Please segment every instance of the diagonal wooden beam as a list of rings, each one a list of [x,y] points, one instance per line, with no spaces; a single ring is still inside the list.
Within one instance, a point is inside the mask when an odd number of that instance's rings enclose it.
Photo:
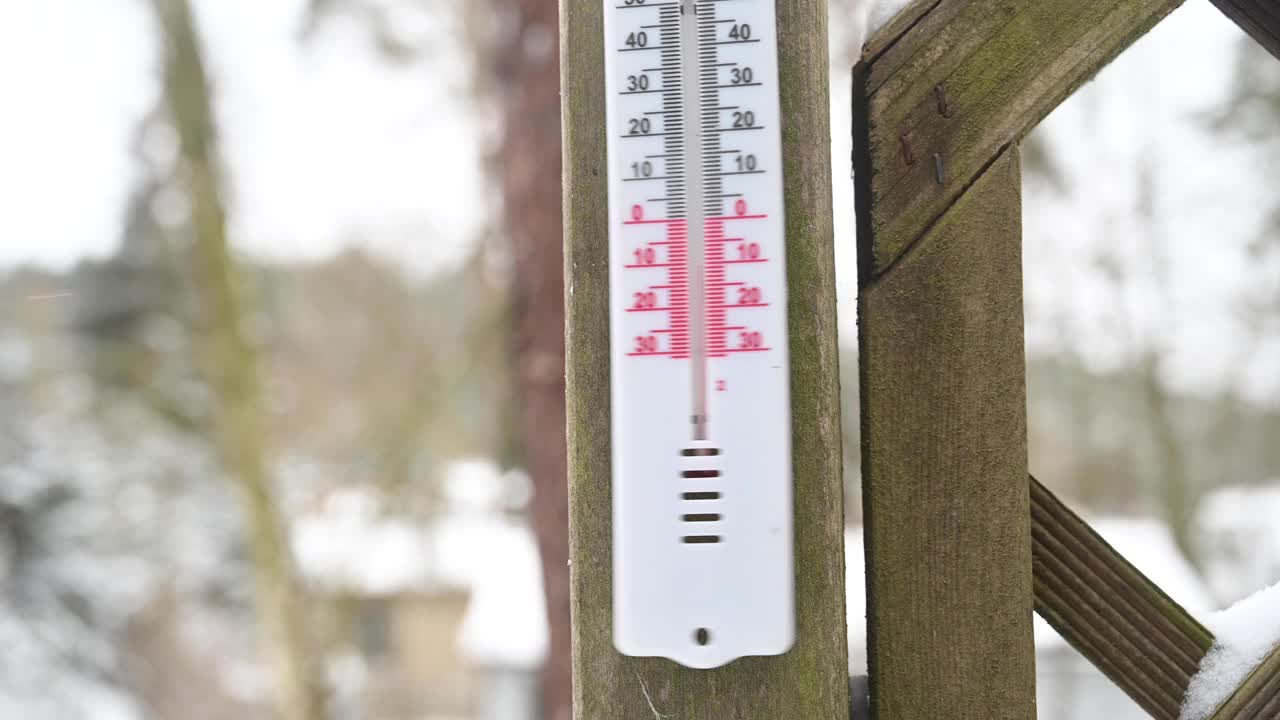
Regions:
[[[1280,60],[1280,5],[1273,0],[1213,0],[1214,4],[1227,16],[1276,57]]]
[[[1031,477],[1033,564],[1036,611],[1071,644],[1157,720],[1177,720],[1187,687],[1213,642],[1213,636],[1039,482]]]
[[[861,151],[855,159],[857,174],[876,210],[859,216],[870,224],[859,226],[859,237],[870,237],[859,263],[865,281],[883,273],[931,227],[1007,146],[1016,142],[1076,89],[1183,1],[1171,0],[917,0],[871,40],[856,72],[855,107]]]
[[[1189,682],[1215,641],[1212,634],[1106,542],[1088,525],[1032,476],[1031,485],[1034,580],[1036,611],[1072,645],[1157,720],[1177,720]],[[1215,713],[1210,720],[1272,720],[1280,715],[1280,648],[1275,649]]]
[[[1156,720],[1177,720],[1189,682],[1213,644],[1213,635],[1111,546],[1036,479],[1031,477],[1034,591],[1036,610],[1061,636]],[[1210,720],[1272,720],[1280,716],[1280,648],[1274,649],[1212,716]]]

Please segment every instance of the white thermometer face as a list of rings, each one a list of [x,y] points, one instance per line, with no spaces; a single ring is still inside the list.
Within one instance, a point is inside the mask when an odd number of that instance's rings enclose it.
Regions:
[[[774,0],[605,0],[610,229],[614,643],[624,655],[665,657],[694,668],[716,667],[745,656],[782,654],[794,641],[791,438],[779,98]]]

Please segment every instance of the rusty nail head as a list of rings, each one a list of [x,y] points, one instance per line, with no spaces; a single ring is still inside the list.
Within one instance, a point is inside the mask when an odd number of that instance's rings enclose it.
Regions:
[[[900,143],[903,160],[909,166],[914,164],[916,160],[910,137],[910,132],[900,134]]]
[[[935,87],[935,95],[937,103],[937,109],[939,114],[946,118],[950,118],[952,114],[952,110],[950,106],[944,85],[940,84]]]

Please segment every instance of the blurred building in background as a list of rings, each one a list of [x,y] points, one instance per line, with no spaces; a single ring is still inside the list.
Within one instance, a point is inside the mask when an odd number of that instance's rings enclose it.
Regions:
[[[414,523],[388,513],[385,499],[374,488],[341,488],[322,498],[315,509],[300,515],[294,523],[293,545],[303,575],[317,596],[326,597],[345,629],[331,673],[350,718],[414,719],[534,720],[538,696],[538,670],[546,652],[546,624],[539,560],[531,531],[517,514],[528,497],[527,479],[520,473],[501,474],[491,462],[470,460],[456,463],[447,469],[445,509],[430,523]]]

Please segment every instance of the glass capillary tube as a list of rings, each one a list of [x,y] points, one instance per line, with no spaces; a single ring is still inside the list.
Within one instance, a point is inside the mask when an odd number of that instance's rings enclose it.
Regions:
[[[692,420],[694,440],[708,440],[707,359],[705,265],[705,204],[703,178],[703,130],[701,116],[701,75],[698,9],[696,0],[682,0],[680,36],[683,90],[682,94],[684,165],[686,193],[687,242],[690,354],[692,377]]]

